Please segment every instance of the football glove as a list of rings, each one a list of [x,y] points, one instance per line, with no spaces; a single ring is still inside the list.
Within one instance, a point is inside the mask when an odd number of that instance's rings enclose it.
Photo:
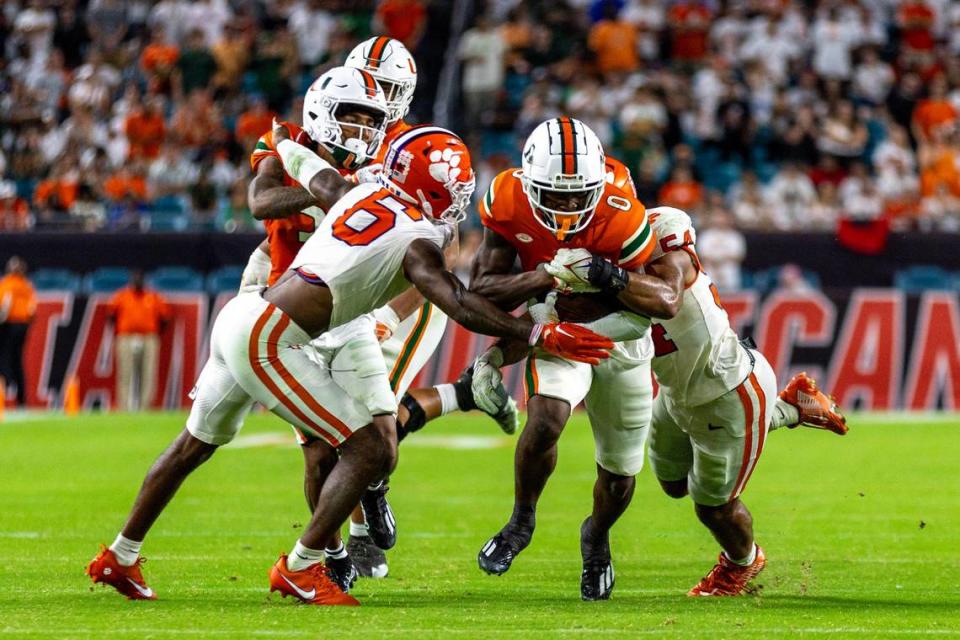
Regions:
[[[574,292],[597,291],[616,294],[626,288],[629,278],[628,272],[624,269],[601,257],[593,255],[585,249],[560,249],[546,269],[550,274],[566,283]]]
[[[588,279],[589,267],[593,258],[592,254],[586,249],[579,248],[575,249],[559,249],[550,263],[544,263],[544,269],[565,287],[565,293],[590,293],[599,292],[598,288],[591,284]]]
[[[245,293],[259,290],[268,285],[269,276],[271,271],[271,257],[258,248],[253,251],[243,272],[239,289],[239,293]]]
[[[559,316],[555,306],[558,294],[558,291],[552,291],[547,294],[544,302],[537,302],[534,298],[528,305],[528,311],[534,323],[546,324],[559,322]]]
[[[400,319],[394,309],[388,304],[374,310],[371,314],[376,322],[375,332],[379,342],[382,343],[388,340],[396,331],[400,323]]]
[[[382,173],[383,165],[379,163],[367,165],[355,171],[350,177],[353,182],[357,184],[371,183],[378,181],[378,176]]]
[[[503,353],[498,347],[493,347],[476,359],[474,363],[472,384],[471,389],[474,401],[478,408],[488,414],[495,415],[499,413],[510,399],[509,395],[502,384],[502,375],[500,368],[503,363]]]
[[[593,365],[597,365],[602,360],[610,356],[609,350],[613,348],[614,344],[609,338],[597,334],[581,325],[567,322],[534,325],[529,341],[530,346],[538,346],[551,353],[560,357]]]

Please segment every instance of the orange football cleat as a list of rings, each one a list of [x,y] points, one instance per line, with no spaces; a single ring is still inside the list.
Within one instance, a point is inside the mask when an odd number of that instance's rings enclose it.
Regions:
[[[742,594],[746,591],[749,581],[756,577],[763,569],[765,565],[765,556],[763,550],[757,544],[756,551],[756,557],[753,563],[747,566],[738,565],[729,560],[721,551],[718,562],[710,572],[694,587],[688,592],[687,596],[734,596]]]
[[[328,569],[320,562],[300,571],[290,571],[287,567],[287,554],[282,554],[269,573],[270,583],[270,592],[279,591],[283,597],[290,595],[307,604],[324,605],[359,606],[359,601],[352,596],[342,591],[330,577]]]
[[[802,371],[793,377],[779,395],[780,399],[796,407],[799,412],[802,425],[828,430],[840,435],[845,435],[848,431],[846,420],[832,397],[825,394],[817,387],[816,382]],[[791,429],[800,425],[790,425]]]
[[[134,565],[124,566],[119,563],[113,551],[101,544],[100,551],[94,559],[90,562],[85,571],[94,583],[102,583],[112,586],[123,595],[132,600],[155,600],[157,597],[154,591],[145,583],[140,566],[145,562],[145,558],[139,557]]]

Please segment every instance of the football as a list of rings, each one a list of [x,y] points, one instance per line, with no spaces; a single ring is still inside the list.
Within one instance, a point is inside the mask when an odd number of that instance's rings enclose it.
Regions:
[[[590,322],[606,316],[627,309],[615,296],[602,293],[577,293],[579,294],[557,295],[555,307],[560,320],[581,323]]]

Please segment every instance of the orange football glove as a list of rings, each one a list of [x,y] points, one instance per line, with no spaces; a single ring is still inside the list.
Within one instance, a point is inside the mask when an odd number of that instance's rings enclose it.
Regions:
[[[578,324],[566,322],[559,322],[535,326],[530,338],[530,346],[539,346],[551,353],[561,357],[593,365],[598,365],[600,361],[609,357],[609,350],[613,348],[614,344],[610,339],[594,332]]]

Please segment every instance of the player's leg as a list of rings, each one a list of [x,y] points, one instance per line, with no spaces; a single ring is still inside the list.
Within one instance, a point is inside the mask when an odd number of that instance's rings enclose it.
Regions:
[[[380,481],[391,471],[396,461],[396,438],[393,414],[395,399],[388,386],[380,352],[372,331],[359,332],[337,348],[348,355],[344,363],[352,368],[357,379],[366,383],[353,395],[334,382],[329,368],[320,366],[308,358],[303,349],[283,348],[289,345],[304,344],[309,339],[284,314],[271,307],[264,310],[250,339],[252,369],[257,379],[273,398],[272,411],[299,429],[339,450],[339,457],[320,486],[316,506],[310,522],[290,554],[282,556],[270,571],[270,588],[312,604],[357,604],[332,579],[329,571],[321,565],[325,553],[324,549],[367,487]],[[251,395],[261,402],[261,390],[251,386]],[[376,366],[367,370],[372,361]]]
[[[160,338],[156,335],[143,336],[143,346],[141,360],[140,389],[140,400],[139,404],[140,410],[147,411],[151,410],[157,386],[158,368],[158,357]]]
[[[649,456],[651,468],[664,492],[670,497],[678,499],[688,496],[688,475],[693,467],[693,448],[687,431],[689,421],[683,408],[674,403],[668,390],[661,387],[654,401],[650,435]]]
[[[115,356],[117,370],[116,391],[116,405],[119,410],[127,412],[132,410],[131,402],[134,361],[133,343],[135,338],[129,335],[118,335],[116,339]]]
[[[574,407],[587,395],[592,379],[592,369],[589,365],[573,362],[552,356],[539,354],[528,357],[525,380],[528,399],[527,407],[528,417],[517,443],[515,454],[515,496],[513,512],[507,524],[482,547],[478,555],[478,565],[487,573],[499,575],[507,571],[515,558],[531,541],[536,522],[536,507],[540,496],[557,463],[557,442]]]
[[[139,568],[140,560],[139,552],[147,533],[181,485],[184,479],[211,456],[219,446],[231,440],[240,429],[244,419],[252,406],[252,399],[239,385],[222,358],[218,338],[221,334],[216,327],[211,337],[212,353],[202,371],[192,396],[194,401],[185,429],[156,461],[147,473],[124,527],[110,547],[102,550],[86,569],[94,582],[108,583],[130,599],[154,599],[155,595],[145,582]]]
[[[583,563],[581,578],[581,597],[585,600],[608,599],[614,586],[614,572],[609,542],[609,531],[630,504],[635,489],[635,476],[642,468],[645,448],[651,419],[653,399],[650,366],[649,360],[639,360],[635,364],[612,358],[594,367],[593,385],[585,400],[595,440],[598,476],[594,487],[592,513],[581,525],[581,551]]]
[[[761,354],[754,352],[756,360],[754,370],[743,384],[712,402],[692,410],[693,421],[690,430],[694,448],[694,465],[690,475],[690,492],[698,518],[711,532],[723,550],[714,568],[688,594],[695,596],[736,595],[745,592],[748,583],[763,569],[765,562],[763,551],[754,540],[752,515],[740,497],[762,453],[771,417],[770,413],[776,394],[776,381],[772,370]]]

